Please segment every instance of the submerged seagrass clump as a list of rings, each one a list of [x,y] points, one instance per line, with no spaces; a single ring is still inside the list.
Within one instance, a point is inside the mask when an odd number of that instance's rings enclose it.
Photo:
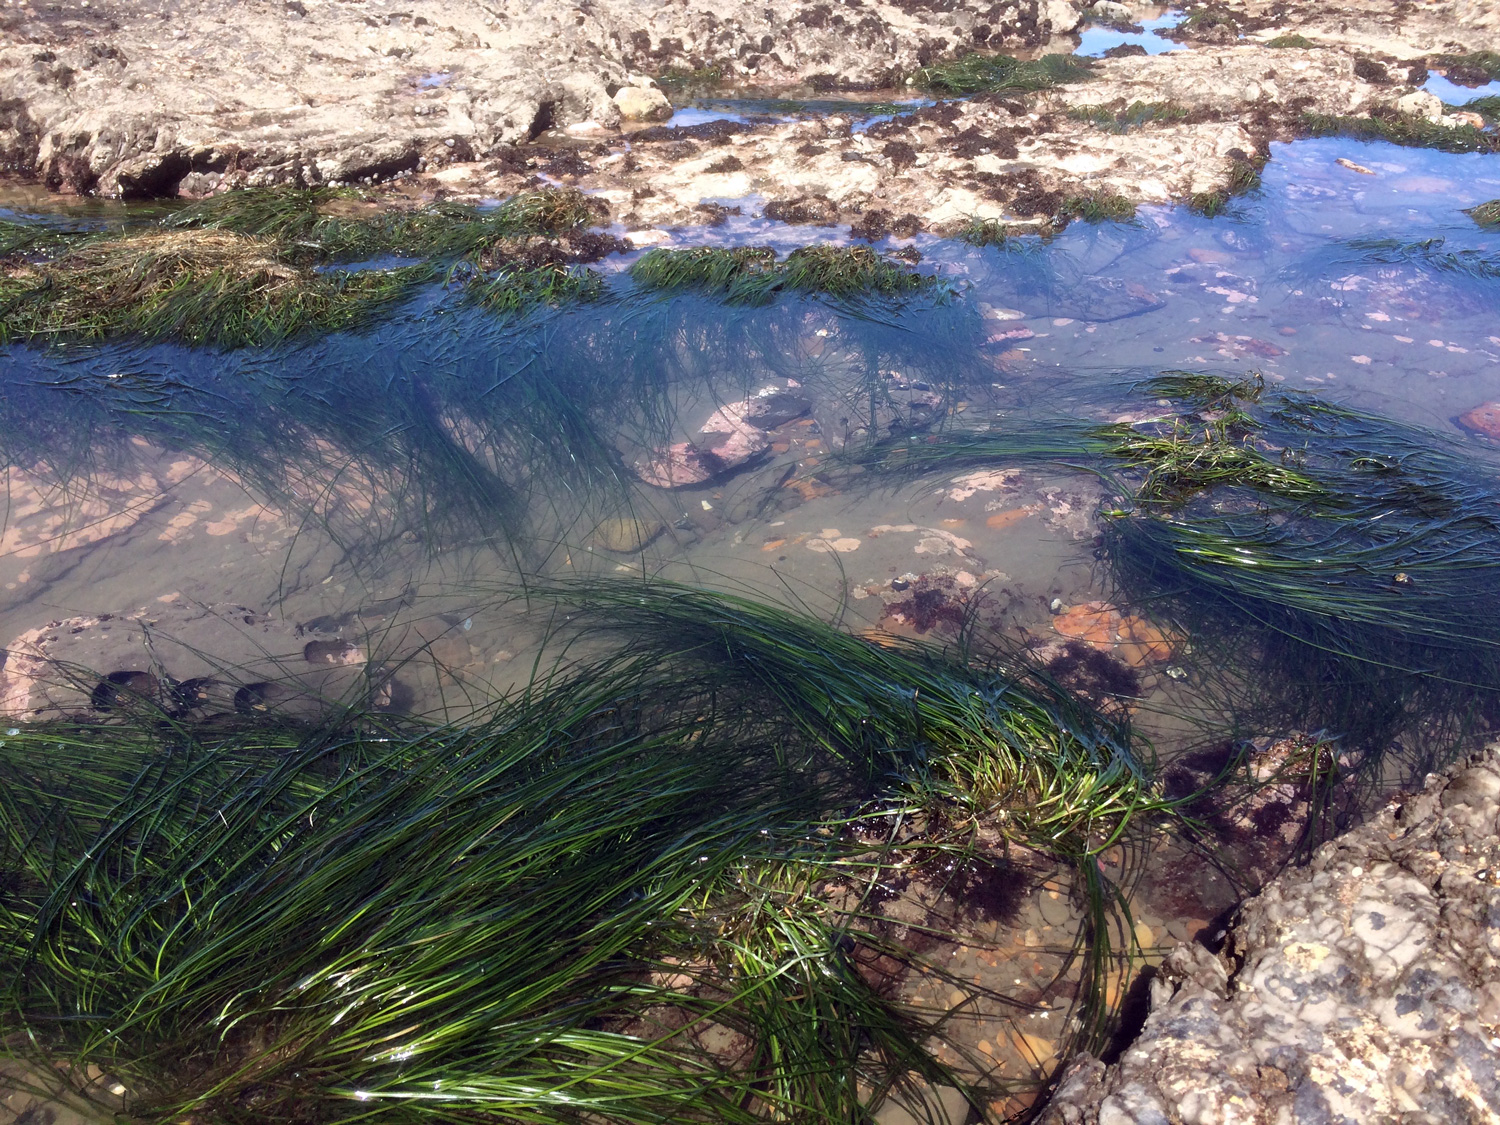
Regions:
[[[1257,720],[1325,728],[1375,758],[1397,739],[1407,739],[1417,774],[1434,766],[1465,734],[1500,721],[1500,474],[1440,435],[1292,392],[1266,393],[1257,379],[1238,383],[1207,375],[1172,373],[1144,384],[1147,396],[1175,403],[1157,418],[1130,425],[1095,426],[1076,421],[939,435],[921,443],[889,440],[858,455],[871,467],[925,472],[1022,460],[1095,467],[1116,493],[1103,512],[1102,550],[1125,601],[1145,606],[1176,631],[1189,635],[1204,676],[1217,678]]]
[[[401,725],[388,717],[349,714],[315,730],[270,717],[240,728],[193,728],[163,715],[94,726],[26,726],[0,744],[0,1044],[57,1082],[102,1072],[126,1090],[131,1121],[663,1122],[861,1122],[913,1078],[957,1082],[931,1055],[944,1027],[875,987],[862,968],[877,957],[894,966],[915,956],[884,936],[867,900],[893,869],[972,858],[970,817],[1001,807],[1015,813],[998,824],[1012,838],[1080,860],[1104,910],[1093,856],[1159,802],[1130,750],[1128,733],[1029,673],[972,667],[917,645],[884,648],[788,611],[666,584],[602,583],[549,591],[642,643],[624,655],[557,670],[465,727]],[[831,879],[852,890],[836,898],[822,892]],[[1085,990],[1100,998],[1102,973]]]
[[[935,287],[938,280],[864,246],[843,247],[818,245],[796,249],[780,261],[771,247],[652,249],[632,266],[629,276],[644,288],[659,290],[691,290],[719,296],[730,304],[766,304],[783,291],[851,298],[864,295],[897,296]]]

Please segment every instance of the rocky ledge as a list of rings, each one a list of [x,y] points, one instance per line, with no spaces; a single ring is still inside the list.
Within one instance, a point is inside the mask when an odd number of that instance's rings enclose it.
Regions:
[[[1047,222],[1078,206],[1204,200],[1246,184],[1272,140],[1297,137],[1307,117],[1390,115],[1457,129],[1481,118],[1449,112],[1419,85],[1448,54],[1500,49],[1500,14],[1492,0],[1353,0],[1334,9],[1313,0],[1237,0],[1195,5],[1174,34],[1188,50],[1146,58],[1140,46],[1091,63],[1084,77],[1035,94],[1019,90],[938,101],[872,125],[832,111],[788,121],[767,115],[686,123],[671,120],[670,94],[685,80],[723,96],[782,94],[858,97],[911,87],[921,68],[973,52],[1070,53],[1086,25],[1128,26],[1166,11],[1161,6],[1101,0],[734,0],[708,8],[641,0],[576,5],[476,0],[11,0],[0,13],[0,172],[67,194],[195,197],[241,185],[402,182],[416,197],[483,200],[558,181],[609,197],[613,213],[631,230],[719,221],[734,208],[826,226],[847,225],[858,238],[948,230],[972,219]]]
[[[1242,907],[1217,955],[1200,944],[1175,947],[1152,985],[1151,1011],[1138,1038],[1111,1067],[1085,1056],[1068,1065],[1042,1125],[1453,1125],[1500,1122],[1500,744],[1480,757],[1429,780],[1423,792],[1395,799],[1362,827],[1323,846],[1308,866],[1287,871]]]

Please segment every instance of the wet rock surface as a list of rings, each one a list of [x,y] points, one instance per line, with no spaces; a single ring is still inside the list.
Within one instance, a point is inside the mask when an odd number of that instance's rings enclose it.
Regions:
[[[1493,746],[1481,757],[1430,779],[1422,792],[1394,799],[1364,826],[1321,847],[1307,867],[1288,870],[1240,910],[1220,955],[1199,944],[1180,944],[1169,955],[1152,987],[1152,1010],[1140,1035],[1113,1067],[1087,1056],[1071,1062],[1042,1121],[1048,1125],[1323,1122],[1400,1123],[1491,1123],[1500,1118],[1500,746]]]
[[[870,96],[862,91],[903,90],[920,67],[977,50],[1066,53],[1081,23],[1124,26],[1158,9],[1113,3],[1086,10],[1065,0],[924,4],[741,3],[709,12],[627,1],[590,9],[456,2],[370,3],[117,0],[85,5],[11,6],[0,20],[0,171],[42,182],[50,191],[128,196],[198,196],[242,184],[371,183],[402,177],[424,198],[488,199],[512,194],[545,175],[599,193],[628,229],[704,223],[704,208],[759,196],[755,211],[783,209],[792,221],[847,226],[864,238],[953,228],[972,218],[1046,222],[1077,195],[1118,195],[1131,202],[1158,202],[1226,191],[1273,140],[1295,136],[1304,114],[1432,113],[1431,96],[1418,91],[1431,57],[1500,46],[1500,27],[1490,5],[1473,0],[1414,6],[1365,2],[1356,17],[1307,3],[1234,2],[1176,34],[1189,50],[1155,58],[1120,52],[1094,62],[1089,79],[1035,95],[1009,91],[919,107],[871,125],[834,111],[790,120],[754,113],[685,125],[663,124],[688,82],[721,95]],[[1122,128],[1107,117],[1136,103],[1168,105],[1174,112]],[[1288,33],[1302,36],[1312,49],[1266,46]]]
[[[121,614],[103,614],[57,619],[22,633],[0,650],[0,717],[27,722],[103,717],[115,712],[150,712],[195,719],[278,710],[313,716],[340,700],[380,706],[390,695],[377,669],[373,680],[366,649],[331,633],[309,630],[239,605],[198,606],[168,603]]]

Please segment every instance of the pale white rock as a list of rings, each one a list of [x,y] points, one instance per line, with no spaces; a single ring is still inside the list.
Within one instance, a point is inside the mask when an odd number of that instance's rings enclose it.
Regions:
[[[1398,98],[1395,109],[1402,115],[1421,118],[1435,122],[1441,121],[1443,114],[1443,104],[1440,98],[1428,91],[1416,91]]]
[[[1089,8],[1089,13],[1094,19],[1115,24],[1133,24],[1135,20],[1134,13],[1128,5],[1110,0],[1098,0]]]
[[[660,90],[653,87],[623,86],[615,93],[613,101],[621,118],[631,121],[665,121],[672,116],[673,108],[667,98]]]
[[[1039,20],[1049,22],[1053,35],[1073,31],[1082,21],[1081,13],[1067,0],[1043,0],[1037,4]]]

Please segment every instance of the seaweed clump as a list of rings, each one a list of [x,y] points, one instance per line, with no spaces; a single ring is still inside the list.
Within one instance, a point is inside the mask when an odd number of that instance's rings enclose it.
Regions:
[[[61,231],[11,222],[0,228],[0,340],[94,339],[125,334],[224,348],[265,345],[308,333],[323,333],[362,326],[422,284],[444,275],[461,285],[469,300],[493,311],[518,312],[538,304],[595,298],[603,292],[603,278],[577,265],[625,249],[620,239],[589,229],[608,216],[602,204],[573,190],[550,188],[519,194],[491,211],[445,204],[409,211],[378,211],[349,189],[245,189],[194,203],[147,229],[118,232]],[[335,264],[393,255],[415,260],[390,268],[338,269]]]
[[[1075,55],[1051,54],[1036,60],[1022,60],[1009,56],[972,53],[955,60],[935,64],[918,69],[913,76],[913,85],[930,91],[960,95],[1001,91],[1035,91],[1086,80],[1092,77],[1092,61]]]
[[[1475,223],[1483,227],[1500,227],[1500,200],[1492,200],[1476,206],[1465,211]]]
[[[1256,190],[1261,185],[1260,160],[1241,156],[1234,156],[1226,186],[1214,192],[1195,193],[1189,200],[1189,207],[1209,218],[1215,217],[1224,211],[1235,196]]]
[[[769,247],[666,249],[650,250],[630,268],[630,276],[644,288],[669,291],[692,290],[718,295],[730,304],[767,304],[780,292],[822,294],[846,299],[865,295],[898,296],[936,287],[938,280],[862,246],[842,247],[815,245],[795,249],[783,260]]]
[[[1397,114],[1362,116],[1342,116],[1307,113],[1302,116],[1302,129],[1308,136],[1340,136],[1363,140],[1381,140],[1404,146],[1429,148],[1456,153],[1500,151],[1500,136],[1469,124],[1447,125],[1416,117]]]
[[[1129,220],[1135,216],[1136,207],[1133,201],[1119,194],[1106,191],[1092,191],[1080,194],[1065,196],[1058,210],[1058,219],[1065,220],[1078,219],[1092,223]]]
[[[1067,112],[1070,118],[1091,124],[1106,132],[1121,134],[1149,125],[1182,123],[1188,119],[1189,111],[1183,107],[1170,102],[1148,102],[1136,101],[1123,106],[1090,105],[1073,107]]]
[[[1427,59],[1427,66],[1443,71],[1446,78],[1455,84],[1470,87],[1478,87],[1500,78],[1500,53],[1487,51],[1462,54],[1444,54]]]

